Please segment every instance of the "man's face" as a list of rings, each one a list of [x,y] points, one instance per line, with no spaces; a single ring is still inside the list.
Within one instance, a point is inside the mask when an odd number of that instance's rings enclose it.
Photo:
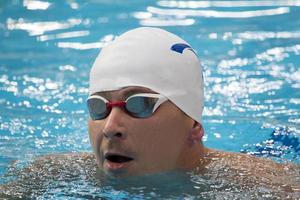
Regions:
[[[149,118],[136,118],[129,116],[121,107],[113,107],[110,113],[105,119],[99,120],[89,120],[89,133],[90,139],[97,161],[98,166],[107,173],[119,176],[139,175],[144,174],[177,169],[181,167],[187,159],[188,137],[194,121],[187,116],[172,103],[169,100],[161,105]],[[156,93],[149,89],[141,87],[127,87],[116,91],[102,92],[96,93],[112,102],[119,101],[123,101],[129,96],[138,93]]]

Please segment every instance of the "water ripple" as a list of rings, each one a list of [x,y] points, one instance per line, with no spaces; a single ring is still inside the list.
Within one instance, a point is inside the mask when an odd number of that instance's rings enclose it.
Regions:
[[[149,19],[145,19],[140,21],[140,25],[145,26],[189,26],[194,24],[195,22],[195,20],[193,19],[167,19],[155,18],[153,17]]]
[[[255,1],[158,1],[157,5],[164,7],[188,8],[194,8],[192,9],[199,8],[222,7],[227,7],[231,8],[238,7],[266,7],[287,6],[300,6],[300,2],[296,0],[281,0],[273,1],[265,0],[257,1],[253,0]]]
[[[26,20],[22,18],[15,20],[11,18],[8,18],[6,22],[7,29],[10,30],[24,30],[28,32],[30,36],[42,35],[46,32],[62,29],[68,29],[82,23],[82,19],[75,18],[71,18],[65,21],[65,22],[52,21],[36,22],[38,21],[33,22],[29,22]]]
[[[163,9],[155,7],[149,7],[148,6],[147,11],[153,14],[155,14],[163,16],[172,16],[185,17],[189,16],[198,17],[202,17],[211,18],[209,17],[218,18],[249,18],[266,16],[270,16],[286,14],[290,12],[290,11],[289,7],[282,7],[271,9],[260,10],[242,11],[233,11],[235,12],[229,11],[205,10],[197,10],[175,9]]]
[[[272,48],[260,53],[256,54],[255,57],[251,58],[237,58],[230,60],[222,59],[218,65],[218,66],[222,68],[239,67],[254,64],[258,65],[262,65],[262,63],[271,62],[279,62],[290,56],[290,53],[295,53],[293,54],[299,55],[300,53],[300,45],[298,44],[292,46],[286,47],[276,47]]]
[[[93,49],[97,49],[101,48],[105,46],[105,43],[99,42],[88,43],[72,42],[58,42],[57,45],[58,47],[63,48],[68,48],[82,50]]]
[[[38,37],[38,40],[42,42],[50,40],[61,39],[69,38],[80,37],[87,36],[91,33],[88,31],[71,31],[73,32],[68,32],[62,33],[51,35],[42,35]]]
[[[29,10],[47,10],[51,5],[51,3],[49,2],[44,1],[32,0],[24,0],[23,2],[23,6],[27,8]]]

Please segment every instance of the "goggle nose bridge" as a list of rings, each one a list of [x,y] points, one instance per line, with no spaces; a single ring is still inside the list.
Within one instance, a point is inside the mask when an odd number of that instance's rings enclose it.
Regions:
[[[117,107],[124,108],[126,104],[126,102],[124,101],[118,101],[116,102],[110,102],[106,103],[107,107],[111,109],[113,107]]]

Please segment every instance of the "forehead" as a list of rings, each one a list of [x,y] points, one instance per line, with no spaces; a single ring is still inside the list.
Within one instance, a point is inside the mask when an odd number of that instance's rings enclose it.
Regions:
[[[116,90],[108,91],[103,91],[95,93],[95,94],[105,97],[112,99],[111,98],[125,98],[131,95],[138,93],[156,93],[156,92],[148,88],[139,86],[127,86],[129,87],[124,87],[120,89]]]

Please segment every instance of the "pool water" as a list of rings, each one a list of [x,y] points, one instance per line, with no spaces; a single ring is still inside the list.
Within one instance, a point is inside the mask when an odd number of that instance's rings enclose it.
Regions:
[[[91,152],[87,131],[86,122],[88,118],[85,102],[88,92],[88,74],[93,61],[101,48],[116,37],[127,30],[141,26],[154,26],[163,28],[178,35],[188,41],[197,52],[201,60],[204,71],[205,87],[205,107],[203,121],[206,134],[204,140],[206,146],[227,151],[241,152],[269,158],[279,162],[300,163],[300,17],[300,2],[296,0],[252,1],[120,1],[93,0],[87,1],[72,0],[58,1],[15,0],[11,1],[0,1],[0,162],[0,184],[10,181],[14,177],[5,175],[12,170],[11,164],[20,171],[38,156],[55,153],[78,152]],[[180,175],[171,174],[165,181],[163,176],[151,177],[148,182],[165,183],[165,189],[145,187],[129,187],[131,179],[126,183],[130,190],[117,189],[123,184],[115,180],[109,180],[105,187],[99,187],[87,178],[69,180],[49,185],[46,192],[36,194],[41,199],[90,199],[95,198],[130,199],[156,198],[195,199],[194,192],[198,193],[205,186],[194,185],[194,189],[189,193],[185,190],[193,179],[190,174]],[[182,182],[167,187],[173,177],[180,177]],[[210,198],[209,193],[203,192],[201,198]],[[241,193],[228,193],[228,199]],[[213,197],[221,198],[225,195],[221,193]],[[184,188],[179,191],[173,191],[180,186]]]

